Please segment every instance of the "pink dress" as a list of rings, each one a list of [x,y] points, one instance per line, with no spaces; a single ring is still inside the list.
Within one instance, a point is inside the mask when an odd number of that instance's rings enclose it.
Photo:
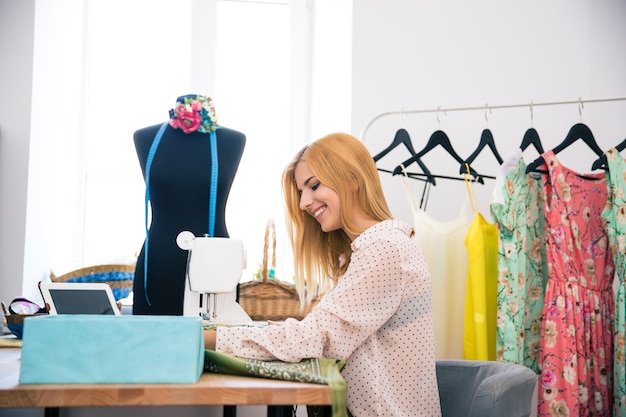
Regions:
[[[543,177],[545,196],[544,202],[546,219],[548,278],[545,296],[540,353],[541,378],[539,390],[538,416],[611,416],[612,396],[613,333],[612,320],[614,298],[612,288],[614,266],[601,214],[607,200],[607,189],[605,173],[579,174],[562,165],[551,150],[543,154],[548,171]]]

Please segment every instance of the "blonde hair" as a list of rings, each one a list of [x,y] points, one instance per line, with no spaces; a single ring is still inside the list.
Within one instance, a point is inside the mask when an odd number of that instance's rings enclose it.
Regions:
[[[300,150],[283,172],[282,180],[287,212],[287,231],[294,251],[296,282],[296,286],[302,303],[308,303],[328,290],[346,271],[351,253],[351,241],[344,229],[355,236],[363,232],[354,223],[345,207],[355,207],[370,218],[379,221],[391,219],[392,215],[385,198],[377,169],[373,159],[367,148],[356,137],[343,133],[335,133],[321,138]],[[333,190],[338,194],[342,209],[341,218],[343,229],[328,232],[323,232],[317,221],[308,213],[300,209],[300,196],[294,174],[296,167],[301,161],[305,161],[310,169],[321,183]]]

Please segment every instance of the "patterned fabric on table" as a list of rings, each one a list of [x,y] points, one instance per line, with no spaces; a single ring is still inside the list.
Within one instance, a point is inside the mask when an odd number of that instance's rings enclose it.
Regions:
[[[204,372],[207,372],[259,377],[273,379],[328,385],[331,389],[332,403],[332,417],[349,417],[346,404],[347,385],[340,372],[345,365],[345,361],[332,359],[305,359],[297,363],[290,363],[276,360],[272,361],[265,361],[235,357],[211,350],[205,350]],[[318,407],[312,407],[313,411]]]
[[[551,150],[542,155],[545,161],[540,169],[549,169],[543,176],[547,239],[548,281],[546,289],[542,329],[542,342],[540,347],[541,379],[538,402],[538,416],[611,416],[613,395],[612,388],[613,340],[612,314],[614,302],[612,284],[615,270],[601,213],[607,200],[606,178],[604,173],[580,174],[563,166]]]
[[[544,293],[547,277],[543,200],[543,189],[539,180],[534,174],[526,174],[526,165],[520,154],[512,168],[502,175],[502,189],[495,193],[490,209],[499,232],[498,265],[498,308],[496,350],[496,360],[502,362],[521,364],[539,373],[539,351],[542,313],[544,301]]]
[[[608,201],[602,215],[606,223],[607,232],[619,282],[616,296],[614,326],[614,368],[613,372],[614,388],[614,417],[626,417],[626,349],[625,342],[626,320],[626,289],[624,279],[626,271],[626,163],[616,149],[612,149],[606,152],[607,163]]]

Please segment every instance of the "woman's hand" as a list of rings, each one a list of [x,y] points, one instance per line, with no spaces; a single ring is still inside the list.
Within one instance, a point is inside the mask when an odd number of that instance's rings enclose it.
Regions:
[[[216,339],[217,331],[215,330],[204,330],[204,335],[205,349],[214,350],[215,350],[216,346]]]

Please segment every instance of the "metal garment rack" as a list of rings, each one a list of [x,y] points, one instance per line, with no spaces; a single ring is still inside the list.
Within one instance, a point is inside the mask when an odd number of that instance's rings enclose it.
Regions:
[[[517,104],[493,105],[487,104],[483,106],[459,107],[444,108],[440,106],[434,109],[405,110],[382,112],[371,119],[365,126],[361,132],[360,138],[362,142],[365,142],[365,138],[368,130],[374,122],[383,117],[390,115],[400,115],[430,113],[442,113],[462,111],[471,111],[484,110],[487,118],[487,111],[491,112],[494,109],[507,109],[528,107],[531,113],[531,119],[532,121],[534,107],[578,104],[579,108],[579,112],[582,117],[582,111],[584,104],[589,103],[611,102],[618,101],[626,101],[626,97],[613,97],[615,98],[585,99],[579,98],[578,100],[547,102],[536,102],[530,101],[529,103]]]

